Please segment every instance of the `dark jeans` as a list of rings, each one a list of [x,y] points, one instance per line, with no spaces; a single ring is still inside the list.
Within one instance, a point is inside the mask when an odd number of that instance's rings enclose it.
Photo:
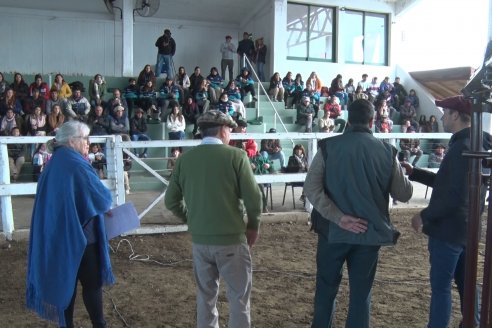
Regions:
[[[428,246],[430,265],[430,269],[431,299],[428,328],[448,328],[450,319],[452,304],[452,279],[456,282],[461,304],[461,310],[463,312],[465,268],[465,260],[466,249],[463,245],[455,244],[442,241],[429,237]],[[477,289],[475,300],[475,326],[479,324],[479,293]]]
[[[80,264],[77,276],[77,280],[79,280],[82,286],[82,293],[85,306],[94,328],[101,328],[106,327],[106,323],[104,319],[102,295],[102,285],[100,264],[99,245],[97,244],[91,244],[86,247]],[[74,328],[73,317],[74,307],[77,291],[77,285],[75,285],[72,299],[68,307],[64,312],[66,324],[67,328]]]
[[[183,131],[178,131],[176,132],[170,132],[168,133],[169,137],[169,140],[184,140],[185,136],[185,132]]]
[[[342,277],[344,264],[346,261],[348,271],[350,291],[349,296],[349,307],[345,328],[362,328],[369,327],[370,319],[370,309],[372,285],[376,271],[380,246],[357,245],[341,243],[330,243],[322,234],[318,234],[317,260],[317,268],[316,287],[314,305],[314,316],[312,324],[312,328],[323,328],[332,327],[335,309],[335,303],[336,297]]]
[[[255,89],[253,85],[245,85],[240,89],[241,95],[241,100],[242,102],[244,98],[247,94],[249,92],[251,93],[252,97],[255,97],[256,93],[255,94]]]
[[[147,135],[142,133],[138,134],[133,134],[131,137],[132,141],[149,141],[150,139],[151,138]],[[147,148],[144,148],[141,154],[147,154]],[[134,154],[138,154],[137,149],[134,149]]]

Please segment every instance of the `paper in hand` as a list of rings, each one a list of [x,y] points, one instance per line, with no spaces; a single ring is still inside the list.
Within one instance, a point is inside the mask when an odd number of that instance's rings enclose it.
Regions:
[[[105,221],[106,233],[108,240],[120,235],[124,234],[137,228],[140,226],[140,220],[138,216],[137,212],[132,202],[128,202],[123,204],[112,209],[111,210],[112,216],[105,215]]]

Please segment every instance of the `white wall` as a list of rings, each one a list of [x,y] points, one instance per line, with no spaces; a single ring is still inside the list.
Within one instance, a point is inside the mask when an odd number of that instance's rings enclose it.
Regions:
[[[50,11],[17,10],[6,8],[0,8],[0,65],[0,71],[5,72],[19,71],[28,74],[58,72],[63,72],[67,74],[79,74],[92,75],[99,72],[105,75],[115,75],[117,68],[115,64],[115,40],[114,35],[115,25],[113,21],[105,19],[105,15],[85,15],[81,17],[74,13],[57,12],[56,15]]]
[[[193,71],[195,66],[201,66],[202,75],[206,76],[210,72],[210,68],[214,66],[218,68],[220,73],[220,62],[221,58],[220,47],[221,43],[225,41],[225,36],[230,34],[233,38],[233,42],[237,47],[239,32],[237,27],[225,26],[218,23],[208,22],[203,22],[159,20],[149,18],[136,21],[134,27],[134,76],[138,74],[146,64],[150,64],[154,66],[156,62],[157,49],[155,46],[156,39],[163,34],[164,29],[169,28],[176,43],[176,53],[173,60],[176,70],[180,66],[184,66],[189,76]]]
[[[115,20],[110,14],[76,13],[24,9],[0,8],[0,45],[0,71],[7,72],[19,71],[28,74],[58,72],[69,74],[93,75],[99,73],[108,76],[121,76],[123,55],[122,42],[122,24],[117,14]],[[273,0],[264,2],[244,15],[244,19],[235,26],[226,25],[219,21],[210,22],[165,20],[152,17],[146,18],[136,17],[134,24],[133,77],[147,64],[155,65],[157,50],[154,44],[165,28],[169,28],[177,44],[177,51],[174,60],[175,67],[184,66],[189,74],[197,64],[206,75],[212,66],[220,67],[220,57],[219,46],[227,34],[233,35],[233,42],[237,45],[244,31],[252,32],[254,39],[262,35],[268,48],[266,74],[267,78],[276,70],[283,76],[287,71],[298,72],[306,78],[311,71],[316,71],[325,84],[329,84],[336,74],[341,73],[346,81],[351,77],[357,82],[363,73],[382,78],[387,75],[393,77],[393,66],[384,67],[343,64],[343,58],[339,58],[340,63],[327,63],[286,60],[285,33],[287,0]],[[330,1],[322,0],[317,5],[344,6],[356,9],[388,13],[393,13],[393,6],[380,1],[355,0],[349,3],[342,0]]]
[[[253,29],[263,25],[263,29],[270,28],[274,31],[275,43],[275,47],[271,47],[272,55],[275,61],[274,67],[267,71],[270,75],[275,71],[280,72],[281,76],[284,77],[287,71],[291,71],[295,74],[300,72],[305,81],[312,71],[316,71],[318,75],[325,85],[329,85],[334,77],[338,74],[342,74],[344,82],[347,82],[349,78],[353,78],[355,82],[360,81],[362,73],[367,73],[370,77],[377,76],[380,82],[386,76],[394,77],[394,68],[391,53],[390,56],[390,66],[378,66],[347,64],[344,63],[343,53],[339,58],[337,63],[305,61],[295,60],[287,60],[286,44],[287,42],[286,32],[287,18],[287,0],[275,0],[265,12],[271,11],[271,20],[277,19],[278,28],[270,27],[274,23],[266,21],[267,25],[259,24],[254,20],[247,26]],[[323,0],[315,2],[316,5],[321,5],[340,7],[345,7],[349,9],[354,9],[393,14],[394,10],[393,6],[380,1],[371,1],[357,0],[349,2],[341,0],[330,1]],[[313,4],[313,1],[299,0],[297,3]],[[338,38],[338,48],[342,47],[343,39]],[[339,20],[343,19],[342,13]]]

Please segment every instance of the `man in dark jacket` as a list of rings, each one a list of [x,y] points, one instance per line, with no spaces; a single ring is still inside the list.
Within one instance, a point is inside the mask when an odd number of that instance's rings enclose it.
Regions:
[[[342,275],[343,264],[347,261],[350,289],[349,309],[345,328],[368,328],[370,321],[370,305],[372,285],[376,271],[380,246],[394,245],[399,234],[391,224],[388,207],[390,196],[406,203],[412,196],[413,188],[396,159],[397,150],[392,146],[373,136],[371,130],[374,114],[374,105],[367,100],[360,99],[353,102],[348,109],[348,121],[349,125],[341,135],[321,140],[320,149],[313,159],[304,184],[304,193],[316,210],[311,214],[319,213],[313,225],[318,235],[316,293],[315,291],[313,328],[332,327],[335,301]]]
[[[254,43],[250,37],[250,35],[248,32],[244,32],[243,35],[243,40],[239,41],[237,51],[237,53],[240,58],[240,67],[244,67],[246,63],[243,63],[242,58],[244,54],[248,58],[250,62],[254,61],[255,48]]]
[[[171,70],[171,62],[176,50],[176,45],[175,40],[171,37],[171,33],[169,29],[165,29],[164,34],[157,39],[155,45],[158,49],[157,61],[155,71],[156,77],[163,73],[167,73],[167,77],[172,77]]]
[[[412,226],[417,232],[421,231],[428,236],[428,247],[430,259],[430,267],[431,301],[428,327],[448,327],[450,319],[452,303],[451,286],[453,278],[457,285],[461,300],[463,300],[464,292],[466,241],[468,214],[468,174],[469,160],[462,156],[463,151],[470,150],[471,103],[462,96],[455,96],[440,100],[436,100],[436,105],[443,108],[444,114],[442,118],[444,132],[452,133],[447,154],[444,158],[437,173],[415,168],[405,162],[404,165],[410,179],[431,186],[433,190],[428,207],[412,218]],[[491,136],[484,132],[483,141],[483,147],[487,150],[491,149]],[[482,206],[484,202],[485,190],[482,190]],[[476,324],[479,320],[476,314]]]
[[[146,120],[143,115],[144,113],[143,109],[137,108],[135,111],[135,115],[131,118],[130,123],[130,133],[132,141],[149,141],[150,137],[147,134],[147,127]],[[139,155],[140,158],[147,158],[147,148],[144,148],[142,152]],[[134,153],[138,155],[137,149],[134,149]]]

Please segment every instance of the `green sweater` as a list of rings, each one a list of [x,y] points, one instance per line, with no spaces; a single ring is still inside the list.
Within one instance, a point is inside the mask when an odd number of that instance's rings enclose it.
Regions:
[[[261,194],[253,175],[249,161],[244,151],[227,145],[207,144],[202,144],[181,155],[178,159],[165,195],[165,204],[168,209],[187,223],[194,243],[213,245],[231,245],[246,241],[245,233],[246,229],[258,230],[261,211]],[[246,208],[247,224],[243,218],[243,208]]]

